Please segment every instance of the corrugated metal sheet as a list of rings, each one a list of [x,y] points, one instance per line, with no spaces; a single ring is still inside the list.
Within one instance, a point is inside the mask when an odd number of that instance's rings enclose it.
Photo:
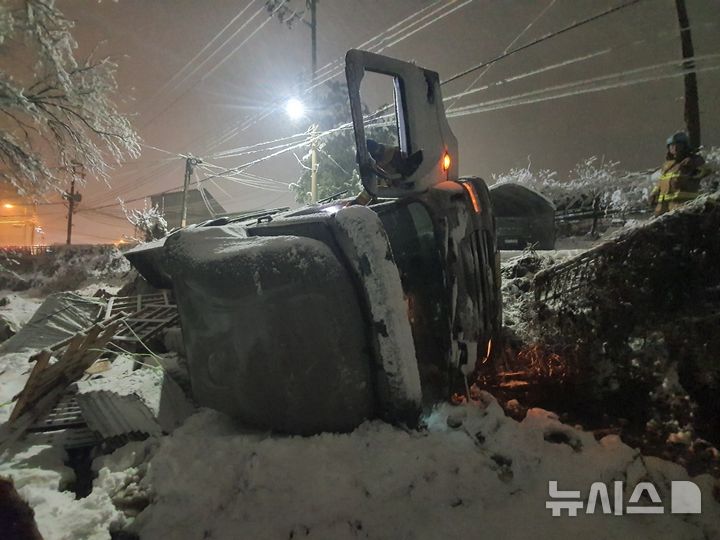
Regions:
[[[85,425],[81,427],[41,432],[28,432],[27,439],[32,445],[42,445],[61,446],[67,449],[72,449],[93,446],[101,442],[98,436]]]
[[[136,438],[140,436],[148,436],[161,435],[162,431],[153,413],[143,401],[135,394],[122,395],[106,390],[99,390],[78,394],[76,398],[85,419],[90,429],[99,434],[102,439],[129,438]]]
[[[62,446],[67,449],[93,446],[99,442],[97,435],[88,428],[74,394],[65,394],[51,411],[37,420],[28,430],[28,438],[32,440],[34,444],[46,444],[56,446]]]

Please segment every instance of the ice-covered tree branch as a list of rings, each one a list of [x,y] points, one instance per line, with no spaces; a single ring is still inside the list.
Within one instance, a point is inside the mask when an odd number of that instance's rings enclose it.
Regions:
[[[22,192],[36,193],[59,188],[58,171],[82,163],[89,174],[104,178],[113,162],[119,162],[140,155],[139,141],[128,116],[119,110],[114,100],[117,94],[116,72],[117,66],[110,58],[97,58],[95,52],[80,62],[75,57],[76,43],[71,34],[73,24],[56,8],[53,0],[24,0],[0,6],[0,132],[0,180],[11,183]]]

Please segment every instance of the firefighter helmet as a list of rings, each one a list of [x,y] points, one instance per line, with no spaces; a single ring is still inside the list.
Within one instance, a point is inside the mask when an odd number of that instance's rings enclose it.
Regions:
[[[689,136],[684,132],[680,131],[675,133],[669,137],[666,142],[666,146],[670,146],[671,144],[682,145],[686,147],[686,148],[690,146]]]

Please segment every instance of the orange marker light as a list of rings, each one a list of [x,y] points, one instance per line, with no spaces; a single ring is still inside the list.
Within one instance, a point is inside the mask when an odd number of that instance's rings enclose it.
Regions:
[[[462,182],[461,186],[462,185],[468,193],[472,202],[473,208],[476,213],[481,213],[481,207],[478,198],[477,194],[473,185],[469,182]]]
[[[448,171],[451,165],[451,159],[450,154],[446,152],[443,157],[442,165],[443,171]]]
[[[6,203],[2,206],[7,209],[11,209],[15,206],[9,203]]]

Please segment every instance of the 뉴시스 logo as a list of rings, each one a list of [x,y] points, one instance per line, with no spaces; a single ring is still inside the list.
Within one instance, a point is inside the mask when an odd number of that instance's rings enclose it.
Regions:
[[[548,493],[551,500],[546,501],[546,508],[551,510],[553,518],[561,516],[565,510],[567,516],[575,517],[583,507],[586,514],[594,514],[598,506],[603,514],[621,515],[626,514],[664,514],[666,509],[655,486],[649,482],[641,482],[636,485],[625,506],[623,496],[624,490],[622,481],[614,481],[612,507],[607,484],[600,482],[595,482],[591,485],[586,504],[581,500],[581,492],[577,490],[558,490],[558,481],[548,481]],[[670,514],[701,514],[701,491],[695,483],[690,481],[671,481]],[[640,500],[644,493],[652,504],[641,504]]]

